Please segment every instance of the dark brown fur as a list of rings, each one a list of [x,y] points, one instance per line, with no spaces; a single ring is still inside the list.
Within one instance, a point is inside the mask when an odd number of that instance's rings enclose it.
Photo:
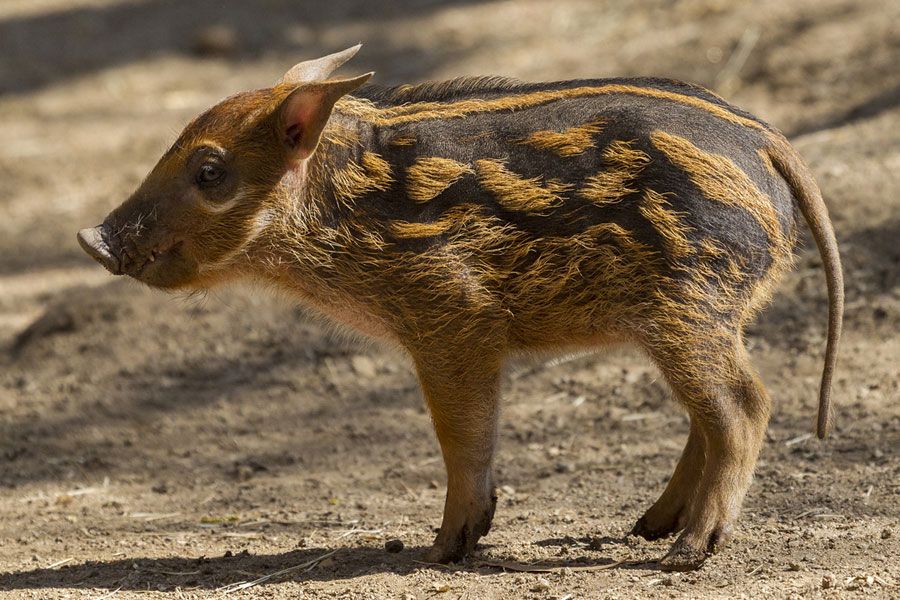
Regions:
[[[158,287],[204,287],[239,275],[273,283],[353,329],[393,342],[407,351],[416,366],[449,472],[443,524],[428,559],[445,561],[463,558],[489,529],[495,505],[492,461],[496,442],[500,372],[506,357],[517,352],[591,346],[626,341],[639,345],[655,361],[691,417],[691,432],[682,458],[662,496],[635,525],[634,532],[651,539],[683,531],[662,563],[668,569],[693,568],[729,537],[749,482],[768,419],[769,399],[744,350],[743,330],[791,263],[799,210],[810,224],[826,265],[831,305],[828,347],[821,395],[820,436],[828,426],[828,389],[834,368],[842,302],[839,255],[816,183],[786,140],[771,127],[701,88],[667,80],[600,80],[531,84],[492,77],[392,88],[368,87],[337,100],[363,80],[321,80],[356,52],[352,49],[295,67],[274,88],[240,94],[221,103],[190,125],[141,187],[101,228],[106,251],[121,258],[117,269]],[[214,186],[196,184],[198,147],[210,147],[226,161],[226,176]]]

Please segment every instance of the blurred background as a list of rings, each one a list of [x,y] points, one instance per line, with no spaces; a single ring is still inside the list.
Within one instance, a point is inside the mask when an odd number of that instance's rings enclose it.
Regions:
[[[663,585],[673,595],[789,594],[831,588],[891,596],[900,580],[900,375],[900,28],[900,3],[895,0],[632,0],[414,0],[356,1],[4,0],[0,3],[0,541],[0,594],[64,597],[74,591],[195,595],[342,548],[333,562],[264,587],[269,596],[423,597],[448,590],[474,598],[590,596],[640,597]],[[818,255],[808,238],[774,302],[748,334],[753,356],[775,400],[772,426],[734,547],[697,574],[663,576],[651,567],[541,575],[416,565],[438,522],[443,500],[443,469],[411,368],[396,352],[333,336],[324,325],[284,300],[238,286],[191,299],[169,296],[108,275],[79,250],[74,232],[97,223],[131,192],[191,117],[235,91],[271,85],[292,64],[360,42],[365,46],[344,72],[376,71],[376,82],[394,84],[478,74],[508,75],[530,80],[636,75],[666,76],[702,84],[785,131],[813,167],[831,211],[846,264],[847,308],[841,368],[836,382],[837,430],[825,444],[810,440],[826,325],[825,286]],[[507,378],[498,472],[501,498],[494,529],[481,552],[487,556],[568,566],[658,558],[667,546],[624,537],[633,522],[661,491],[684,442],[688,424],[649,364],[633,351],[513,366]],[[400,537],[409,549],[385,555],[383,542]]]

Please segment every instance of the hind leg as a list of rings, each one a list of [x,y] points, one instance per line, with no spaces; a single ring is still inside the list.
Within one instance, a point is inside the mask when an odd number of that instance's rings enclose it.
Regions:
[[[705,446],[705,463],[694,494],[687,507],[683,531],[668,553],[660,562],[662,568],[668,570],[689,570],[699,567],[709,554],[724,546],[730,538],[753,472],[768,420],[770,403],[766,393],[748,360],[742,343],[738,337],[734,343],[706,355],[703,360],[684,360],[679,364],[662,364],[680,399],[684,401]]]
[[[648,540],[655,540],[665,537],[682,529],[687,518],[687,513],[702,473],[705,461],[705,441],[700,428],[692,421],[690,431],[686,445],[674,472],[661,496],[638,520],[630,534],[640,536]]]

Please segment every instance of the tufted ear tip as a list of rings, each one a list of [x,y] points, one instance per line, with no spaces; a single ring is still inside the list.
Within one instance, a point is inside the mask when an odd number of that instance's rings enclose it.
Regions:
[[[298,63],[285,73],[278,83],[291,85],[300,83],[325,80],[335,71],[358,53],[362,46],[361,42],[346,49],[320,58]]]

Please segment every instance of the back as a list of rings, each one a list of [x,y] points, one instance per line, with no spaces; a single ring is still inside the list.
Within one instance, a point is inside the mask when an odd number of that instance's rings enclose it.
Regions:
[[[504,302],[516,303],[516,289],[538,261],[550,262],[557,273],[574,268],[571,253],[580,246],[583,256],[596,255],[593,264],[578,266],[579,272],[608,272],[611,261],[620,264],[641,257],[647,277],[663,275],[677,279],[697,269],[704,253],[722,254],[758,279],[768,270],[774,257],[787,257],[795,230],[794,204],[786,183],[775,173],[763,152],[773,132],[769,126],[704,89],[670,80],[646,79],[589,80],[531,84],[496,78],[469,78],[447,82],[395,88],[364,87],[346,110],[371,127],[361,162],[381,160],[391,179],[380,189],[371,189],[353,203],[354,210],[398,251],[423,253],[443,248],[461,252],[478,272],[488,273],[505,292]],[[728,265],[713,256],[711,268],[728,269]]]

